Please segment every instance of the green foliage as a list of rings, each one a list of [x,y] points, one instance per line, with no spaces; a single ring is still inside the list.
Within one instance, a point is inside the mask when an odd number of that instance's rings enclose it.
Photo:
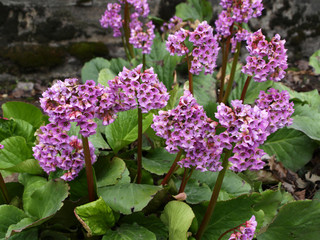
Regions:
[[[161,220],[168,226],[169,232],[169,239],[172,240],[187,240],[187,232],[189,228],[191,225],[192,221],[195,216],[190,206],[183,202],[177,201],[171,201],[166,205],[162,215],[161,216]]]
[[[198,20],[201,22],[205,20],[208,22],[211,20],[213,12],[211,3],[205,0],[188,0],[187,3],[180,3],[180,4],[176,6],[176,15],[184,20],[194,20],[192,21]]]
[[[142,164],[143,168],[150,172],[158,175],[162,175],[168,172],[175,158],[175,155],[173,154],[168,153],[165,149],[161,148],[157,148],[148,152],[148,154],[144,157],[142,157]]]
[[[116,153],[123,148],[134,141],[138,138],[138,118],[137,109],[127,111],[118,113],[118,117],[114,122],[109,125],[105,127],[105,134],[109,144],[113,151]],[[152,112],[147,114],[143,114],[143,133],[151,125],[153,117]]]
[[[103,187],[98,188],[98,195],[102,197],[109,206],[115,211],[125,214],[130,214],[134,212],[141,211],[152,199],[155,194],[162,189],[160,186],[154,186],[150,185],[138,184],[128,183],[130,184],[118,184],[113,186],[109,186]]]
[[[313,67],[316,74],[320,74],[320,50],[319,50],[314,53],[313,54],[309,59],[309,65]]]
[[[3,117],[8,118],[20,119],[25,121],[29,123],[36,129],[40,127],[44,122],[44,118],[42,113],[40,109],[30,104],[22,102],[7,102],[2,105],[3,115]]]
[[[94,80],[97,84],[100,71],[105,68],[109,68],[110,66],[110,62],[107,60],[103,58],[99,58],[99,57],[91,60],[85,64],[81,71],[81,78],[83,83],[87,81],[88,80]]]
[[[309,201],[298,201],[286,204],[280,210],[278,214],[273,221],[268,227],[265,232],[258,236],[258,240],[271,240],[294,239],[315,239],[319,238],[320,234],[319,223],[320,225],[319,213],[320,215],[320,203],[315,201]]]
[[[107,232],[102,239],[103,240],[147,240],[145,239],[152,240],[156,240],[156,238],[155,234],[151,232],[146,228],[139,225],[135,223],[131,225],[127,224],[124,224],[117,228],[116,231],[108,230]]]
[[[302,132],[292,129],[283,128],[274,133],[268,137],[267,141],[262,145],[262,149],[271,156],[276,155],[278,161],[281,161],[285,167],[291,169],[292,171],[296,171],[303,167],[305,164],[311,160],[314,151],[318,145]]]
[[[76,216],[79,220],[88,233],[88,236],[102,235],[105,234],[110,227],[114,226],[115,222],[115,218],[111,209],[105,202],[101,197],[98,200],[79,206],[75,208],[75,212]]]

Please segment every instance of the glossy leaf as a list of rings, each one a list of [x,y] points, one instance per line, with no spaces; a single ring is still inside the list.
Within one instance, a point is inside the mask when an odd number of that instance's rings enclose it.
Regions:
[[[110,62],[103,58],[99,57],[91,60],[84,65],[81,71],[81,78],[83,83],[84,83],[88,80],[94,80],[97,84],[98,80],[98,77],[101,70],[105,68],[109,68],[110,66]]]
[[[109,144],[112,149],[116,153],[124,147],[136,140],[138,137],[138,117],[137,108],[132,110],[126,111],[118,113],[117,119],[111,124],[105,127],[105,134]],[[143,114],[143,132],[151,125],[153,118],[153,114],[149,113],[150,114]]]
[[[123,67],[127,67],[126,68],[130,69],[130,63],[122,58],[112,58],[110,61],[110,69],[113,73],[117,75],[119,72],[123,71]]]
[[[162,175],[168,172],[176,156],[175,154],[171,154],[167,152],[164,148],[158,148],[148,152],[148,154],[144,157],[142,157],[142,164],[143,168],[150,172],[158,175]]]
[[[102,235],[105,234],[110,227],[114,226],[115,222],[115,218],[111,209],[105,202],[101,197],[98,200],[79,206],[75,208],[75,212],[76,216],[82,225],[86,230],[88,232],[88,236]]]
[[[108,86],[108,81],[114,79],[116,75],[114,72],[112,72],[109,68],[105,68],[103,69],[99,72],[98,79],[98,83],[99,83],[104,86]]]
[[[212,193],[212,192],[208,185],[204,183],[200,183],[194,179],[190,179],[187,184],[184,192],[186,193],[187,197],[186,202],[190,204],[197,204],[205,201],[209,201],[211,197]],[[178,189],[180,186],[180,181],[177,187]]]
[[[180,3],[180,4],[176,6],[176,15],[184,20],[198,20],[201,22],[205,20],[208,22],[211,20],[213,12],[211,3],[205,0],[188,0],[187,3]]]
[[[304,166],[308,162],[311,160],[314,151],[318,145],[302,132],[292,129],[283,128],[269,136],[267,140],[261,147],[265,152],[271,156],[275,154],[277,158],[277,160],[283,163],[285,167],[290,169],[295,172]]]
[[[25,212],[37,219],[45,218],[50,216],[57,212],[63,205],[62,201],[68,196],[68,185],[61,181],[49,181],[45,183],[43,180],[38,179],[31,184],[28,184],[25,192],[23,198],[23,205]],[[30,189],[32,186],[33,190]],[[34,188],[36,186],[38,187]]]
[[[130,225],[128,224],[124,224],[117,228],[115,231],[109,230],[107,232],[102,239],[103,240],[156,240],[156,235],[147,229],[134,223],[135,224]]]
[[[282,207],[277,215],[273,221],[268,227],[266,231],[256,238],[259,240],[272,240],[295,239],[318,239],[320,235],[320,217],[319,219],[320,211],[320,202],[314,201],[298,201],[286,204]]]
[[[29,123],[36,129],[40,127],[44,122],[44,118],[42,113],[40,109],[31,104],[22,102],[8,102],[2,105],[3,114],[3,117],[8,118],[20,119],[25,121]]]
[[[19,222],[23,219],[28,217],[22,210],[14,206],[10,205],[0,205],[0,239],[4,239],[6,235],[7,231],[10,226]]]
[[[156,193],[162,189],[161,187],[157,186],[129,183],[131,184],[118,184],[113,186],[109,186],[98,188],[98,195],[102,197],[109,206],[115,211],[125,214],[130,214],[133,212],[141,211],[153,198]]]
[[[102,187],[106,186],[113,185],[119,182],[122,177],[122,175],[125,171],[126,169],[126,165],[125,163],[122,159],[115,157],[111,160],[107,159],[101,160],[95,164],[96,173],[97,181],[97,187]]]
[[[234,196],[238,196],[242,194],[249,193],[251,190],[251,186],[235,173],[231,171],[228,170],[225,175],[222,186],[222,190],[223,190],[230,194]],[[212,190],[214,186],[219,173],[217,172],[202,172],[197,170],[192,173],[191,179],[194,179],[200,182],[200,183],[204,183],[208,185]]]
[[[309,65],[313,67],[316,74],[320,74],[320,50],[319,50],[314,53],[312,55],[309,59]]]
[[[120,224],[125,223],[130,224],[134,222],[138,224],[140,226],[144,227],[155,234],[157,240],[167,240],[168,238],[168,230],[167,228],[161,220],[155,215],[150,215],[146,216],[142,213],[141,212],[137,212],[129,215],[124,216],[121,220]]]
[[[27,144],[25,138],[18,136],[7,138],[0,143],[6,147],[0,150],[0,169],[11,171],[20,172],[24,172],[34,174],[38,174],[43,172],[39,165],[37,160],[33,159],[31,148]]]
[[[172,240],[187,240],[187,232],[195,216],[190,206],[183,202],[177,201],[170,201],[165,207],[163,212],[161,216],[161,220],[168,226],[169,232],[169,239]]]

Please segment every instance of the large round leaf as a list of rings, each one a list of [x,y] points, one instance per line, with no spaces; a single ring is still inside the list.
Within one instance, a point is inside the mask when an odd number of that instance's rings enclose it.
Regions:
[[[186,240],[187,238],[187,232],[195,216],[190,206],[183,202],[177,201],[171,201],[166,205],[163,213],[161,216],[161,220],[168,226],[169,232],[169,239],[172,240]]]
[[[158,148],[148,152],[148,154],[144,157],[142,157],[142,164],[143,168],[152,173],[154,173],[158,175],[162,175],[168,172],[174,160],[176,155],[168,153],[164,148]]]
[[[102,239],[103,240],[156,240],[156,235],[147,229],[134,223],[133,225],[124,224],[119,227],[115,231],[109,230],[107,232]]]
[[[43,115],[40,109],[31,104],[26,103],[22,102],[8,102],[2,105],[3,112],[3,117],[8,118],[20,119],[30,123],[35,129],[39,128],[43,123],[44,122]]]
[[[157,186],[129,183],[131,184],[118,184],[113,186],[109,186],[98,188],[98,195],[102,197],[109,206],[114,210],[120,212],[124,214],[130,214],[133,212],[141,211],[153,198],[156,193],[162,189],[161,187]]]
[[[320,202],[314,201],[297,201],[288,204],[282,207],[273,222],[269,226],[265,232],[259,236],[258,235],[258,240],[274,240],[295,239],[304,240],[315,239],[319,239],[320,235],[320,227],[319,229],[320,221]]]

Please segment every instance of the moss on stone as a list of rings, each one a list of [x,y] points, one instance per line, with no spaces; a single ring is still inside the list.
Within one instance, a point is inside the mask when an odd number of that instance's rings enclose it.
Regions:
[[[26,70],[35,70],[41,68],[50,68],[64,63],[65,55],[64,51],[60,48],[52,47],[45,45],[36,45],[28,46],[20,45],[1,50],[0,55],[1,57],[9,59],[20,67]]]
[[[68,47],[68,51],[71,55],[84,62],[89,60],[95,57],[100,57],[109,58],[109,51],[106,45],[101,42],[76,42],[78,43],[73,43]]]

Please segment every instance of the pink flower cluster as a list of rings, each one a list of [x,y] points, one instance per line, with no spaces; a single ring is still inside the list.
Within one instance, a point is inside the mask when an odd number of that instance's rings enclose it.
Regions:
[[[135,10],[138,14],[144,16],[142,17],[147,17],[150,11],[149,6],[147,2],[147,0],[126,0],[127,2],[133,6]],[[125,2],[125,0],[120,0],[120,1],[123,5]]]
[[[240,23],[246,23],[253,17],[257,17],[261,16],[263,8],[262,0],[221,0],[220,4],[224,10],[220,14],[217,19],[215,23],[216,27],[216,31],[218,35],[224,38],[231,35],[230,31],[235,22]]]
[[[184,42],[189,35],[189,41],[193,43],[194,47],[192,53],[193,58],[191,62],[191,66],[190,71],[192,74],[199,75],[203,68],[205,69],[205,74],[212,74],[216,66],[216,62],[218,54],[220,48],[218,43],[216,37],[213,36],[213,30],[211,26],[205,21],[201,22],[192,33],[182,28],[178,31],[173,34],[170,34],[166,43],[167,50],[169,51],[171,55],[177,54],[178,56],[182,56],[189,53],[189,51]]]
[[[232,148],[234,155],[229,160],[232,164],[230,169],[237,172],[240,172],[248,169],[253,170],[263,169],[264,163],[261,158],[265,153],[260,149],[258,149],[259,145],[263,144],[267,137],[270,133],[267,131],[268,125],[268,113],[264,110],[259,109],[257,106],[253,107],[249,105],[245,105],[239,100],[235,100],[231,102],[233,109],[222,103],[218,106],[215,116],[223,127],[227,130],[219,135],[216,140],[220,143],[221,147],[231,150]]]
[[[189,49],[186,46],[184,42],[189,35],[189,31],[182,28],[181,29],[174,33],[175,34],[170,34],[166,42],[166,47],[169,52],[172,56],[176,54],[179,56],[181,56],[185,55],[189,53]]]
[[[247,221],[236,229],[231,235],[229,239],[230,240],[252,240],[254,236],[255,231],[257,226],[257,223],[255,219],[255,216],[253,215],[250,220]]]
[[[181,148],[187,155],[178,164],[181,166],[189,168],[192,166],[202,171],[218,171],[222,169],[221,164],[219,161],[222,150],[216,148],[214,144],[214,138],[216,123],[206,116],[203,107],[198,104],[190,92],[186,90],[180,99],[179,104],[176,108],[168,111],[159,111],[159,115],[155,115],[153,123],[151,127],[155,130],[156,134],[166,140],[167,151],[171,153],[177,153]]]
[[[144,28],[144,24],[138,19],[139,15],[138,13],[134,13],[131,15],[130,30],[130,37],[129,41],[135,48],[142,49],[142,53],[145,54],[150,54],[153,41],[155,37],[154,30],[155,26],[153,25],[152,21],[147,22],[145,25],[145,30]]]
[[[268,93],[261,91],[257,100],[256,101],[256,105],[261,109],[265,109],[268,113],[268,123],[269,121],[268,132],[272,133],[279,129],[292,124],[292,120],[291,116],[294,111],[293,106],[293,102],[289,102],[290,96],[288,92],[286,91],[279,92],[278,90],[272,88],[268,90]]]
[[[166,105],[169,98],[166,88],[163,83],[158,81],[157,74],[154,73],[153,68],[148,69],[141,73],[142,63],[135,68],[136,69],[130,70],[124,67],[122,72],[120,72],[118,76],[112,80],[108,81],[111,91],[115,93],[115,107],[116,111],[123,111],[136,108],[138,105],[141,109],[144,114],[152,109],[157,109],[162,108]]]
[[[97,86],[93,80],[89,80],[84,84],[79,84],[77,79],[73,78],[74,79],[67,79],[63,82],[59,80],[53,86],[43,93],[42,98],[40,98],[41,108],[48,114],[50,122],[55,122],[60,126],[70,128],[70,122],[76,122],[78,127],[80,125],[80,133],[85,137],[95,134],[97,125],[92,119],[97,118],[102,119],[105,126],[111,123],[115,120],[116,116],[114,109],[114,94],[108,89],[99,84]]]
[[[103,28],[107,28],[111,27],[113,30],[113,36],[115,37],[119,37],[123,34],[121,33],[122,23],[122,19],[120,13],[121,9],[121,5],[117,3],[108,3],[107,8],[107,9],[100,19],[100,23]]]
[[[182,23],[183,22],[182,19],[176,16],[175,16],[171,18],[170,19],[168,23],[164,23],[162,27],[161,26],[161,31],[166,32],[164,31],[175,32],[177,29]]]
[[[33,148],[33,156],[38,160],[40,165],[48,175],[49,173],[57,170],[57,168],[64,170],[64,174],[60,177],[66,181],[70,181],[74,179],[82,169],[84,165],[84,155],[83,148],[81,140],[76,137],[78,136],[72,136],[70,137],[67,133],[68,128],[62,127],[55,123],[51,123],[47,125],[40,127],[42,133],[38,135],[39,139],[39,143]],[[89,141],[89,146],[92,163],[95,163],[96,158],[93,145]]]
[[[287,61],[287,57],[286,53],[287,49],[284,48],[285,40],[280,40],[279,34],[277,34],[272,38],[270,42],[266,40],[260,29],[249,37],[247,41],[247,48],[250,54],[246,60],[247,64],[242,68],[242,72],[249,75],[249,76],[253,76],[253,79],[258,82],[262,82],[269,79],[275,81],[280,81],[285,75],[285,70],[288,66]]]
[[[205,74],[212,74],[216,66],[216,62],[218,54],[220,48],[216,38],[213,35],[213,28],[205,21],[201,22],[194,31],[190,33],[189,41],[193,43],[194,47],[192,53],[193,59],[191,62],[191,67],[190,72],[196,75],[199,75],[203,68],[203,66],[205,70]]]

